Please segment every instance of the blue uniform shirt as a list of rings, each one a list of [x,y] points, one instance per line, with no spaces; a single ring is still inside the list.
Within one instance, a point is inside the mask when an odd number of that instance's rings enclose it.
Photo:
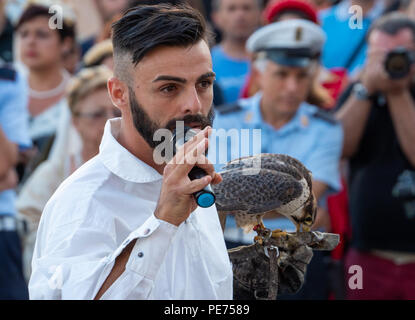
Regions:
[[[0,67],[0,126],[8,139],[12,142],[18,145],[20,149],[31,147],[31,141],[28,132],[28,113],[27,109],[28,97],[27,83],[21,76],[13,70]],[[15,201],[16,195],[14,190],[7,190],[0,193],[0,215],[11,215],[15,214]]]
[[[300,160],[312,173],[313,180],[320,181],[328,185],[330,190],[337,191],[341,189],[339,168],[343,139],[343,133],[341,125],[324,117],[317,107],[306,103],[302,103],[294,117],[286,124],[277,130],[263,120],[260,105],[262,94],[258,94],[248,99],[238,100],[239,110],[221,114],[217,112],[214,124],[214,129],[218,130],[222,128],[226,130],[233,129],[249,129],[251,148],[243,148],[244,151],[238,153],[239,146],[235,144],[231,145],[230,138],[226,143],[228,161],[238,156],[245,156],[261,153],[275,153],[286,154]],[[273,228],[293,229],[293,224],[287,219],[266,220],[266,227]],[[224,163],[218,163],[220,154],[217,150],[215,155],[209,147],[210,160],[215,164],[215,169],[219,172]],[[233,216],[227,216],[227,228],[235,226]],[[224,147],[225,140],[216,139],[216,146],[211,143],[218,151],[219,146]],[[261,141],[259,145],[253,132],[260,129]]]
[[[230,57],[225,54],[222,47],[219,45],[212,48],[211,54],[212,56],[213,70],[216,75],[216,81],[223,93],[225,103],[228,103],[237,101],[245,84],[250,68],[250,64],[249,60],[237,60]]]

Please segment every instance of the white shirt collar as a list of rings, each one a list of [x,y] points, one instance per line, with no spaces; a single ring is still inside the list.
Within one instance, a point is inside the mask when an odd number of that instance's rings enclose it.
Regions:
[[[154,169],[132,154],[117,141],[121,127],[121,118],[109,119],[105,126],[103,137],[99,149],[99,157],[108,170],[123,179],[131,182],[140,183],[144,183],[156,181],[162,179],[162,176]]]

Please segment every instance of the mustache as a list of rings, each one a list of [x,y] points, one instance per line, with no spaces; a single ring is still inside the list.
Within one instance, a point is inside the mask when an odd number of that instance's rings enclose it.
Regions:
[[[187,115],[183,117],[179,118],[175,118],[169,121],[165,126],[165,128],[172,131],[172,130],[176,128],[176,122],[179,121],[183,121],[185,126],[188,124],[192,123],[196,123],[200,124],[202,129],[203,129],[208,126],[212,126],[214,118],[214,108],[212,107],[207,116],[205,116],[201,114]]]

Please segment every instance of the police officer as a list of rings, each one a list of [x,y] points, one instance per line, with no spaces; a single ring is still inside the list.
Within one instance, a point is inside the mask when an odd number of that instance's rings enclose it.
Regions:
[[[273,23],[257,30],[247,41],[247,48],[256,55],[252,72],[260,86],[260,91],[252,97],[240,100],[235,104],[218,106],[214,129],[250,129],[250,142],[244,141],[242,132],[239,140],[216,140],[219,145],[226,143],[228,159],[259,153],[276,153],[287,154],[299,160],[313,173],[313,189],[320,205],[324,205],[327,194],[331,191],[340,190],[339,164],[341,152],[343,135],[341,126],[327,112],[305,102],[318,73],[319,58],[326,37],[321,28],[312,22],[297,19]],[[245,244],[252,243],[254,233],[245,234],[236,225],[232,216],[227,216],[225,236],[228,248]],[[273,215],[264,220],[264,224],[271,229],[295,230],[294,225],[287,219]],[[313,228],[328,231],[328,213],[320,208]],[[260,129],[261,144],[256,143],[254,129]],[[221,166],[220,161],[220,149],[215,160],[218,171]],[[249,147],[240,145],[235,142],[250,143]],[[247,152],[239,153],[239,149]]]
[[[22,252],[18,232],[18,226],[14,204],[16,195],[14,189],[17,183],[17,176],[14,168],[16,164],[19,151],[32,145],[28,133],[27,92],[27,86],[20,75],[13,69],[8,66],[0,64],[0,262],[0,299],[28,299],[28,293],[22,270]]]

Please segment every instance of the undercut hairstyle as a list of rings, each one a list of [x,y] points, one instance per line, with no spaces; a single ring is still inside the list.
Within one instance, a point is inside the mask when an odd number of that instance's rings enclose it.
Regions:
[[[368,39],[373,31],[377,30],[392,36],[395,35],[404,29],[409,29],[412,34],[413,41],[415,44],[415,21],[409,18],[406,14],[399,12],[393,12],[382,17],[377,20],[372,24],[368,33],[367,38]]]
[[[54,15],[54,13],[49,13],[49,8],[43,5],[31,4],[24,10],[19,19],[15,27],[15,30],[19,30],[22,25],[38,17],[43,17],[52,18]],[[76,36],[75,31],[75,27],[74,23],[69,22],[67,19],[63,19],[62,28],[58,28],[56,29],[62,42],[66,38],[75,39]]]
[[[161,46],[182,47],[187,47],[198,43],[199,41],[204,40],[209,43],[211,35],[207,30],[205,21],[202,15],[195,9],[186,5],[173,6],[168,4],[151,5],[153,6],[146,5],[138,6],[127,11],[122,18],[113,24],[113,31],[112,38],[114,54],[114,71],[116,76],[124,81],[129,82],[128,74],[131,69],[131,63],[135,67],[143,58],[147,54],[154,49]]]

